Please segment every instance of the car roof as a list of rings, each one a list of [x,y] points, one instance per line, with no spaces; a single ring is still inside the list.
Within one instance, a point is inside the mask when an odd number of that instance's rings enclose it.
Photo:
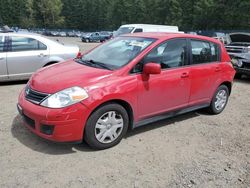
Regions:
[[[150,38],[154,38],[160,40],[165,40],[173,38],[190,38],[200,40],[204,40],[220,44],[221,42],[213,38],[199,35],[187,34],[182,33],[178,33],[160,32],[142,32],[140,33],[136,33],[121,35],[122,36],[139,37]]]

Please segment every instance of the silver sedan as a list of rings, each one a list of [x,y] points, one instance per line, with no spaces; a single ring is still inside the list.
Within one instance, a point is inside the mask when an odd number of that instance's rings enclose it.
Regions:
[[[33,34],[4,33],[0,33],[0,81],[23,80],[27,79],[38,69],[62,61],[76,57],[79,52],[79,48],[76,46],[67,46],[57,42],[48,39],[39,35]]]

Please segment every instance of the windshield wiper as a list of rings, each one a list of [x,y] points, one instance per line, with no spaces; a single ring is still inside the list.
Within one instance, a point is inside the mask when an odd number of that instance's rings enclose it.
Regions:
[[[91,59],[92,60],[85,60],[88,62],[103,68],[105,69],[112,70],[114,69],[111,68],[107,65],[103,63],[95,61]],[[84,60],[83,59],[83,61],[84,61]]]
[[[95,61],[91,59],[91,60],[76,59],[75,60],[76,62],[82,64],[83,64],[94,67],[98,66],[99,67],[109,70],[114,70],[111,68],[107,65],[103,63]]]

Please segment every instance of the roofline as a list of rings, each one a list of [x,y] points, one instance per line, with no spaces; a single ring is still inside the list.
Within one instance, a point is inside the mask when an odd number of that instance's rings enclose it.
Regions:
[[[122,35],[120,36],[129,37],[135,37],[150,38],[154,39],[163,40],[175,38],[189,38],[199,40],[205,40],[219,44],[221,43],[220,41],[214,38],[200,35],[195,35],[182,33],[166,32],[145,32],[143,33],[134,33]],[[151,35],[153,36],[148,36]],[[155,35],[152,34],[157,34]],[[150,35],[147,35],[148,34]]]

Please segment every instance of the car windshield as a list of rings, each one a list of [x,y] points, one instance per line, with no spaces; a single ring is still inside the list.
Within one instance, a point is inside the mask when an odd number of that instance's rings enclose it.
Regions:
[[[121,27],[114,33],[114,37],[121,36],[119,35],[131,33],[134,28],[135,27]]]
[[[118,69],[123,66],[130,62],[132,60],[141,52],[156,40],[151,38],[133,37],[118,37],[114,39],[107,42],[91,51],[80,59],[83,62],[88,62],[96,64],[100,64],[104,65],[110,69]]]

